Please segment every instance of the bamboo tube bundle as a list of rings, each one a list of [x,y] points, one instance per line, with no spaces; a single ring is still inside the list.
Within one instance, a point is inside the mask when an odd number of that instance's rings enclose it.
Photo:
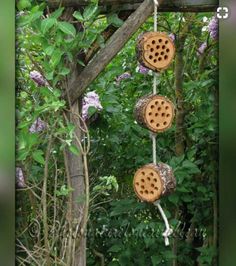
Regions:
[[[168,68],[172,61],[174,57],[175,53],[175,48],[174,44],[172,40],[166,33],[162,32],[146,32],[141,35],[138,39],[137,45],[136,48],[138,59],[139,62],[144,66],[148,68],[157,72],[159,72]]]
[[[170,128],[174,117],[174,106],[172,102],[167,98],[159,95],[148,95],[141,98],[140,98],[136,104],[134,111],[134,115],[137,122],[142,126],[148,129],[153,132],[157,133],[158,132],[162,132]]]
[[[149,164],[145,165],[136,171],[134,176],[133,183],[134,190],[136,194],[141,200],[149,202],[153,202],[166,195],[170,194],[174,192],[176,187],[176,180],[174,176],[173,172],[170,166],[161,162],[156,164],[158,165],[153,164]]]

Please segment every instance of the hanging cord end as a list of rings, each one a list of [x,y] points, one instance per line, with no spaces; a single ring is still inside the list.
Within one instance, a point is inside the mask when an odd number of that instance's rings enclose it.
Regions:
[[[160,204],[160,201],[158,200],[153,203],[153,204],[158,207],[158,209],[164,221],[166,228],[167,229],[163,232],[162,236],[163,235],[165,241],[165,245],[168,246],[169,246],[169,237],[173,232],[174,231],[170,228],[169,223],[165,214]]]
[[[158,0],[153,0],[154,3],[158,8],[159,4]]]

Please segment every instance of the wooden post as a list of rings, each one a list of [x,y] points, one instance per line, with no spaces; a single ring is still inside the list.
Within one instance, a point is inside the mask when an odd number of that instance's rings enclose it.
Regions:
[[[79,155],[76,155],[67,149],[65,152],[65,166],[67,174],[67,183],[73,190],[68,200],[67,213],[67,219],[69,228],[66,255],[66,265],[71,266],[86,266],[86,233],[81,232],[83,225],[88,221],[85,221],[85,214],[86,202],[85,204],[86,191],[83,156],[78,141],[81,141],[84,133],[82,131],[79,116],[81,113],[81,97],[77,99],[73,104],[69,101],[69,96],[67,93],[67,98],[70,110],[66,114],[67,119],[73,124],[75,125],[75,135],[72,142],[75,147],[80,151]],[[70,75],[67,80],[64,86],[64,91],[68,92],[69,90],[73,88],[74,81],[82,70],[82,66],[77,63],[78,57],[75,57],[73,62],[68,65],[71,71]],[[67,8],[63,15],[62,19],[66,21],[70,21],[75,8]],[[83,31],[83,26],[79,23],[75,25],[78,31]],[[79,60],[84,61],[85,57],[84,53],[79,55]]]

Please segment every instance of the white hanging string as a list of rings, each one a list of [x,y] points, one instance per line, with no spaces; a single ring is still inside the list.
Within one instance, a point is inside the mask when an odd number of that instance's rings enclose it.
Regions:
[[[173,232],[174,231],[170,228],[169,223],[165,214],[160,204],[160,201],[158,200],[153,203],[153,204],[158,207],[158,209],[164,221],[166,229],[163,233],[162,235],[163,235],[165,241],[165,245],[168,246],[169,246],[169,238],[168,238]]]
[[[162,235],[163,235],[165,241],[165,245],[168,246],[169,246],[169,238],[168,238],[173,232],[174,231],[170,228],[169,223],[165,214],[160,204],[160,201],[158,200],[154,202],[154,205],[157,206],[160,213],[164,221],[166,229],[163,233]],[[151,133],[152,142],[153,156],[153,164],[157,164],[156,152],[157,148],[156,141],[156,135],[155,133]],[[157,0],[153,0],[154,4],[154,30],[156,33],[157,29],[157,8],[159,5],[158,1]],[[157,77],[160,75],[154,72],[153,73],[153,95],[157,93]]]
[[[156,33],[157,29],[157,7],[159,6],[159,2],[157,0],[153,0],[154,4],[154,30]]]

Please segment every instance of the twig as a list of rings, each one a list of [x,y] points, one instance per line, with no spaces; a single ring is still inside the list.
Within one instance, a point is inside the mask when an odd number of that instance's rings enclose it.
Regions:
[[[50,251],[50,247],[48,238],[48,234],[47,209],[47,189],[48,171],[48,166],[49,162],[50,154],[52,143],[52,137],[50,134],[49,139],[48,145],[47,147],[45,159],[44,176],[42,193],[42,197],[43,215],[43,222],[44,240],[44,245],[47,252],[46,259],[46,264],[49,265],[50,256],[49,258]]]

